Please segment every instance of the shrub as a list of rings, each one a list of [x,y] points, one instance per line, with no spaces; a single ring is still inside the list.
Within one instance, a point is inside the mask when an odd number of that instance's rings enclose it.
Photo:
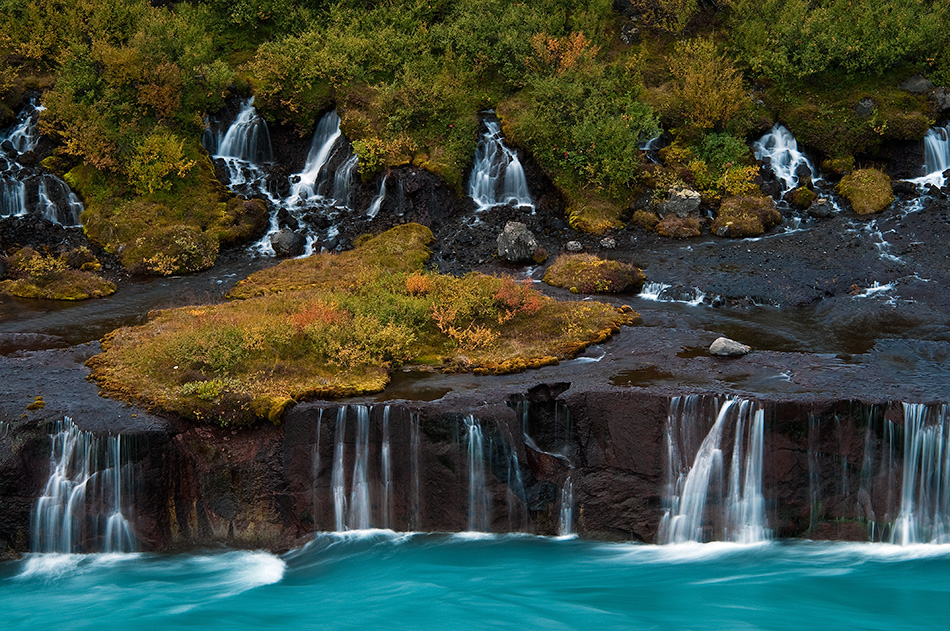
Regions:
[[[862,215],[876,213],[885,209],[893,203],[894,197],[889,176],[879,170],[871,168],[857,170],[841,179],[836,189],[848,201],[855,212]]]
[[[636,225],[638,225],[648,230],[653,230],[661,220],[656,213],[641,209],[639,209],[633,213],[631,221]]]
[[[51,255],[41,255],[31,248],[25,246],[6,259],[12,279],[0,282],[0,291],[24,298],[55,300],[80,300],[111,295],[116,289],[114,284],[103,279],[92,272],[99,267],[98,262],[85,246],[57,256]]]
[[[771,197],[758,196],[735,197],[724,200],[711,227],[712,231],[719,236],[740,237],[751,237],[760,235],[772,227],[781,223],[781,214],[776,210]]]
[[[560,255],[545,273],[543,280],[550,285],[581,293],[601,293],[638,292],[644,283],[645,277],[639,269],[629,264],[618,261],[601,259],[591,254]]]
[[[688,238],[700,236],[701,233],[699,220],[691,217],[683,218],[671,214],[663,218],[656,226],[657,233],[664,237],[681,238]]]
[[[159,129],[148,135],[137,145],[127,170],[131,181],[137,192],[142,195],[171,190],[172,184],[169,175],[184,179],[196,164],[196,160],[189,160],[184,153],[184,141],[167,130]]]
[[[741,109],[750,103],[743,86],[742,76],[729,58],[718,52],[716,45],[711,39],[698,38],[678,43],[673,52],[667,59],[673,79],[672,86],[668,97],[663,104],[664,113],[676,123],[682,122],[700,129],[722,129]]]

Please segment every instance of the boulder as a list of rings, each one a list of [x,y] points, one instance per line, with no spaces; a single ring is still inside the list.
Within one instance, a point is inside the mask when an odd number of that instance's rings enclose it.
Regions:
[[[834,206],[828,198],[820,197],[812,202],[807,211],[809,216],[817,218],[824,219],[832,217],[834,212]]]
[[[710,354],[722,357],[736,357],[745,355],[751,352],[751,347],[740,343],[725,337],[719,337],[710,345],[709,350]]]
[[[504,260],[517,263],[531,261],[539,245],[537,240],[524,223],[509,221],[502,232],[498,236],[496,240],[498,256]]]
[[[701,203],[701,195],[696,191],[686,188],[673,188],[669,190],[669,197],[667,201],[661,203],[658,208],[659,214],[664,216],[671,214],[681,218],[685,218],[697,215],[699,207]]]
[[[583,246],[580,242],[575,240],[576,241],[571,241],[566,244],[566,249],[570,252],[574,252],[574,253],[583,251]]]
[[[950,113],[950,90],[944,87],[939,87],[931,95],[931,99],[938,114],[945,114]]]
[[[632,23],[626,23],[621,27],[620,34],[620,39],[624,44],[631,45],[638,43],[640,40],[640,32],[638,27]]]
[[[854,108],[854,112],[861,118],[867,118],[871,116],[877,104],[870,97],[864,97],[858,101]]]
[[[298,256],[303,253],[306,241],[304,237],[300,234],[287,229],[282,229],[271,236],[270,242],[273,249],[278,257],[283,257]]]
[[[934,84],[923,76],[918,74],[907,79],[898,85],[899,88],[913,94],[923,94],[935,88]]]
[[[616,245],[616,240],[612,237],[606,237],[600,241],[600,246],[605,249],[615,249],[617,244]]]

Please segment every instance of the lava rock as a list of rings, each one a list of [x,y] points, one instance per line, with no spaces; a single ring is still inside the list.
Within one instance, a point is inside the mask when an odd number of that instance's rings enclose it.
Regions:
[[[745,355],[751,352],[751,347],[740,343],[725,337],[719,337],[710,345],[709,350],[710,354],[722,357],[736,357]]]
[[[827,198],[821,197],[812,202],[807,211],[810,216],[817,218],[824,219],[832,217],[834,212],[834,206]]]
[[[678,217],[684,218],[696,215],[701,202],[701,193],[687,188],[673,188],[669,190],[669,199],[659,205],[658,211],[660,215],[674,214]]]
[[[911,77],[899,84],[899,88],[913,94],[923,94],[935,88],[934,84],[923,76],[918,74]]]
[[[496,240],[498,256],[506,261],[518,263],[530,261],[539,246],[538,241],[524,223],[509,221],[502,232],[498,236]]]
[[[566,244],[566,249],[570,252],[580,252],[584,250],[583,246],[580,242],[575,240],[576,241],[571,241]]]
[[[281,208],[277,214],[277,219],[278,225],[282,228],[292,232],[299,229],[299,223],[296,218],[291,215],[287,209]]]
[[[270,237],[271,245],[278,257],[283,257],[298,256],[303,253],[305,242],[305,238],[300,234],[287,229],[282,229]]]
[[[855,106],[854,111],[859,117],[866,118],[871,116],[876,106],[875,102],[870,97],[866,97],[859,100]]]

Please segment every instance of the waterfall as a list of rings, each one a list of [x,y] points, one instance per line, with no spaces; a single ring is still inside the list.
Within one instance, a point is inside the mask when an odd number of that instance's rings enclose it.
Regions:
[[[534,210],[534,202],[529,190],[523,168],[516,152],[505,146],[499,123],[489,117],[483,121],[486,128],[479,141],[476,151],[474,163],[469,180],[469,195],[475,202],[480,211],[497,205],[526,206]]]
[[[950,125],[930,128],[924,136],[924,156],[923,175],[910,181],[922,186],[932,184],[939,187],[944,186],[945,180],[943,173],[950,168]]]
[[[254,106],[254,96],[241,102],[241,108],[235,120],[221,136],[216,139],[214,148],[205,146],[214,157],[231,158],[250,163],[261,163],[273,161],[271,141],[267,124],[257,112]]]
[[[331,490],[334,503],[335,529],[337,532],[346,530],[346,498],[344,474],[344,441],[345,435],[347,406],[341,406],[337,412],[335,432],[335,443],[333,467],[331,477]]]
[[[421,445],[420,424],[418,412],[410,412],[410,419],[411,477],[411,497],[410,530],[419,530],[421,526],[420,512],[421,508],[420,501],[421,488],[420,479],[420,473],[421,463],[420,459]]]
[[[317,178],[327,178],[328,174],[323,172],[338,141],[342,135],[340,127],[340,119],[335,110],[330,110],[319,122],[315,132],[304,168],[296,177],[296,181],[291,188],[290,200],[306,200],[318,195],[323,180]]]
[[[527,518],[525,503],[525,491],[521,468],[515,449],[508,449],[506,482],[508,487],[506,491],[508,518],[508,532],[514,532],[522,528]],[[517,510],[518,514],[517,525],[513,517]]]
[[[347,525],[351,530],[365,530],[370,528],[371,524],[370,510],[371,511],[368,471],[369,463],[369,407],[359,404],[356,408],[357,416],[357,429],[354,465],[352,479],[349,511]]]
[[[756,158],[761,161],[768,159],[768,163],[777,177],[783,182],[785,191],[790,191],[798,186],[799,180],[796,172],[801,165],[807,166],[814,180],[819,179],[818,172],[806,156],[798,148],[797,141],[788,129],[779,123],[776,123],[769,132],[753,143],[752,147]]]
[[[80,429],[67,417],[56,425],[56,431],[51,435],[50,474],[42,495],[37,501],[32,519],[31,548],[34,552],[50,552],[67,553],[87,551],[98,544],[103,552],[128,552],[136,550],[137,542],[129,520],[133,484],[132,465],[129,459],[127,440],[120,435],[102,439]]]
[[[348,209],[350,205],[351,187],[353,178],[358,165],[358,156],[354,153],[345,161],[335,173],[332,194],[333,199],[341,206]]]
[[[378,194],[376,196],[367,210],[366,215],[368,218],[372,219],[376,217],[386,196],[386,182],[388,175],[388,173],[383,176]]]
[[[467,447],[469,470],[469,495],[468,530],[474,532],[488,532],[490,528],[491,499],[488,493],[484,457],[484,444],[482,431],[478,420],[469,414],[464,420],[467,432]]]
[[[390,411],[390,405],[384,407],[382,426],[382,437],[381,456],[383,483],[382,506],[382,522],[381,526],[384,528],[390,528],[392,523],[391,515],[393,494],[389,423]]]
[[[44,108],[31,99],[18,116],[16,124],[0,137],[0,144],[9,142],[11,147],[0,155],[0,217],[20,216],[35,214],[51,222],[69,226],[79,225],[83,206],[82,202],[62,179],[40,167],[27,167],[18,162],[20,155],[35,149],[40,137],[38,126],[38,115]]]
[[[661,543],[678,543],[692,541],[726,540],[742,543],[754,543],[768,538],[762,483],[764,440],[764,413],[747,400],[730,399],[719,405],[715,420],[697,449],[693,449],[699,429],[707,422],[709,412],[705,398],[694,395],[686,397],[674,397],[671,403],[666,432],[668,476],[667,491],[664,500],[667,510],[661,522],[657,540]],[[733,428],[730,472],[726,481],[723,447],[728,445],[724,438],[729,428]]]
[[[904,403],[904,455],[900,511],[891,533],[891,542],[903,545],[922,543],[950,543],[950,404],[935,406]]]
[[[558,535],[563,537],[574,535],[573,524],[574,490],[571,475],[567,475],[561,490],[560,506],[558,528]]]
[[[314,438],[314,444],[311,456],[311,494],[312,514],[313,522],[317,524],[318,516],[318,496],[317,492],[316,481],[319,477],[321,461],[320,454],[320,447],[322,427],[323,409],[321,408],[318,413],[317,423]]]

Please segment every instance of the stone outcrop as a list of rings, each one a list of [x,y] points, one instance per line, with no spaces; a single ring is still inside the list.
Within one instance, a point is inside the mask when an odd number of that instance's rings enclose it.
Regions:
[[[498,257],[504,260],[515,263],[521,263],[531,261],[539,246],[539,242],[523,222],[508,221],[496,240]]]
[[[671,214],[681,218],[693,217],[697,215],[699,207],[701,203],[701,195],[696,191],[685,188],[675,188],[669,190],[669,196],[668,200],[659,204],[657,210],[661,216]]]

